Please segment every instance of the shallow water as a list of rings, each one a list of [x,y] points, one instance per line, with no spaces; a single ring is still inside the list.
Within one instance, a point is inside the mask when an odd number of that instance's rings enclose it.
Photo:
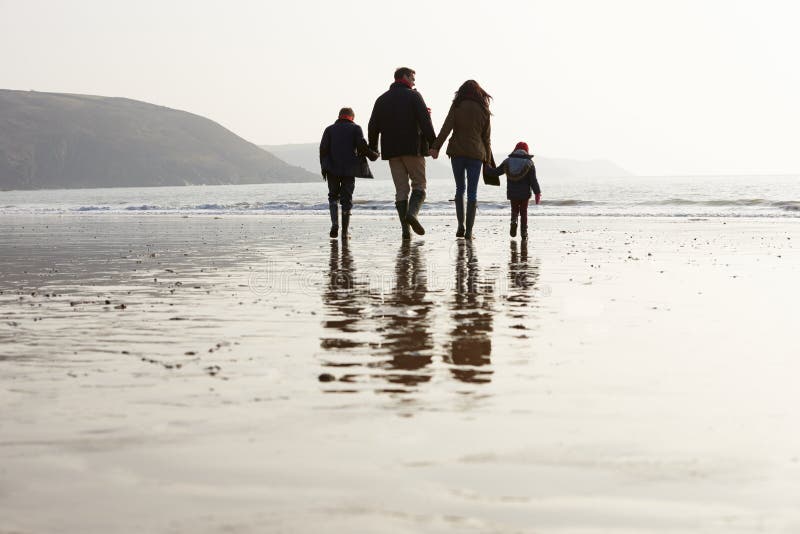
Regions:
[[[800,176],[637,177],[557,180],[540,175],[543,198],[541,206],[530,205],[530,213],[536,216],[717,217],[763,217],[800,218]],[[0,192],[0,215],[61,214],[211,214],[304,214],[327,211],[326,185],[320,179],[320,183],[96,189],[71,190],[15,191]],[[356,184],[354,212],[394,215],[394,189],[391,181],[386,179],[365,180],[360,178]],[[441,168],[433,168],[428,181],[428,195],[422,213],[445,215],[453,214],[454,179]],[[494,187],[481,184],[479,188],[480,208],[483,214],[506,215],[509,209],[504,186]]]
[[[474,244],[455,240],[451,218],[426,216],[427,236],[402,244],[394,221],[385,216],[354,216],[351,242],[329,241],[325,216],[104,216],[0,217],[0,466],[0,516],[10,532],[465,532],[795,532],[800,525],[800,447],[795,330],[800,228],[795,220],[742,219],[536,218],[528,244],[509,239],[500,217],[480,218]]]

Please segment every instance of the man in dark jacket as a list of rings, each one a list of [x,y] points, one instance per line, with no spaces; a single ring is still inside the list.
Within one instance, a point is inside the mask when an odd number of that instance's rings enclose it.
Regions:
[[[325,129],[320,145],[320,161],[323,179],[327,179],[329,207],[332,225],[330,231],[330,238],[336,238],[338,233],[338,203],[341,203],[342,213],[342,239],[347,239],[352,201],[355,184],[355,177],[373,178],[364,158],[365,155],[374,161],[378,158],[378,153],[369,150],[361,127],[354,123],[354,111],[350,108],[341,108],[337,121]]]
[[[429,111],[420,93],[413,89],[415,82],[415,71],[405,67],[397,69],[394,75],[395,80],[387,91],[376,100],[368,126],[369,148],[377,151],[379,135],[382,159],[388,160],[396,191],[396,207],[401,223],[404,239],[410,239],[409,224],[417,234],[423,235],[425,231],[417,219],[418,212],[425,198],[426,182],[424,157],[429,155],[429,149],[436,138]]]

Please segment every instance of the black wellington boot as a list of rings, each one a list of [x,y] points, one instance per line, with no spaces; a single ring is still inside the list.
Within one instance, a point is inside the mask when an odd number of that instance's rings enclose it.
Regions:
[[[338,204],[335,202],[329,202],[329,208],[330,212],[331,222],[332,223],[329,235],[330,237],[335,239],[337,237],[339,228],[338,223]]]
[[[456,237],[465,237],[464,214],[464,201],[463,197],[456,197],[455,199],[456,217],[457,215],[458,226],[457,230]]]
[[[467,202],[466,213],[466,225],[465,238],[469,240],[473,239],[472,229],[473,229],[477,206],[477,201],[471,201]]]
[[[527,224],[522,224],[521,227],[520,235],[522,240],[527,240],[528,236],[528,231]]]
[[[405,222],[409,224],[417,235],[424,235],[425,231],[424,229],[417,219],[419,211],[425,199],[425,191],[419,190],[413,190],[410,197],[408,205],[408,211],[406,217]]]
[[[408,200],[402,201],[396,201],[395,204],[399,219],[400,219],[402,231],[402,240],[409,240],[411,237],[409,226],[406,222],[406,218],[408,210]]]
[[[341,239],[346,241],[349,237],[349,229],[350,215],[351,213],[348,209],[347,211],[343,210],[341,218]]]
[[[509,232],[511,237],[516,237],[517,233],[517,225],[518,227],[517,219],[516,217],[512,217],[510,224],[510,232]]]

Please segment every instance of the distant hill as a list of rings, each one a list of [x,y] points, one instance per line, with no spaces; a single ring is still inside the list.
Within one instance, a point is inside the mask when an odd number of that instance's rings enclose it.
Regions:
[[[607,160],[574,160],[570,159],[541,157],[537,155],[534,160],[536,164],[537,172],[542,176],[558,179],[616,177],[633,176],[630,172]],[[262,149],[266,150],[290,164],[298,166],[318,174],[320,169],[318,152],[319,146],[315,143],[305,143],[303,144],[273,145],[261,145]],[[452,178],[450,163],[448,158],[443,153],[437,160],[427,159],[428,171],[429,176],[435,179],[442,178]],[[376,178],[390,178],[387,162],[378,161],[370,164]],[[495,159],[498,165],[508,154],[495,152]]]
[[[209,119],[186,112],[128,99],[81,95],[0,90],[0,189],[20,189],[266,183],[316,181],[318,177],[304,169],[290,165],[241,138]]]

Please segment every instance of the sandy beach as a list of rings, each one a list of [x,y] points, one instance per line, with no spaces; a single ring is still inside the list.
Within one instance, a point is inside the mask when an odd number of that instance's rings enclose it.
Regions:
[[[602,533],[610,532],[789,533],[800,532],[800,400],[797,326],[800,219],[534,217],[527,245],[508,237],[505,217],[479,217],[474,244],[455,239],[452,217],[422,215],[428,234],[402,245],[394,217],[354,212],[349,244],[328,240],[325,215],[257,215],[209,216],[123,215],[3,216],[0,226],[0,534],[42,533],[463,532]]]

